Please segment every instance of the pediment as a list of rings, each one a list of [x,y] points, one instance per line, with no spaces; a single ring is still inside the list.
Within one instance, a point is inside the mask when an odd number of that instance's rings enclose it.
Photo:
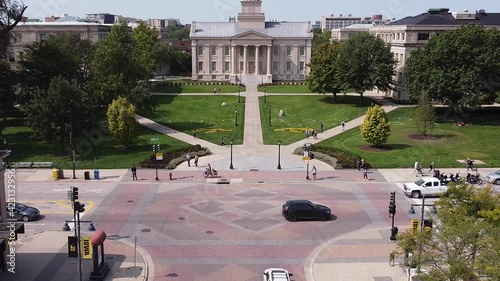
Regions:
[[[233,39],[248,39],[252,40],[259,39],[272,39],[272,37],[262,33],[252,30],[248,31],[246,31],[235,35],[234,37],[233,35]]]

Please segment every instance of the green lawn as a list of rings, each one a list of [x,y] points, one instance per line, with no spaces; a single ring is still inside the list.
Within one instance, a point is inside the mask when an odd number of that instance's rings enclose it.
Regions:
[[[94,159],[96,169],[114,168],[129,168],[133,165],[151,156],[153,143],[150,138],[159,138],[160,148],[162,152],[188,147],[189,145],[183,142],[141,127],[140,131],[140,135],[134,146],[126,150],[108,135],[102,134],[100,130],[96,129],[91,131],[92,138],[84,137],[75,140],[76,164],[76,169],[94,169]],[[13,151],[8,162],[53,162],[54,167],[67,169],[72,167],[72,159],[68,156],[56,156],[62,154],[63,149],[60,144],[49,144],[42,141],[35,140],[30,137],[32,130],[23,126],[21,122],[17,121],[12,121],[3,133],[3,137],[6,137],[8,141],[8,149]],[[67,155],[71,155],[68,148]]]
[[[241,103],[238,103],[238,96],[210,95],[204,96],[155,96],[153,98],[158,105],[156,109],[153,113],[141,113],[142,115],[159,123],[190,135],[196,130],[198,138],[203,139],[216,144],[220,143],[221,137],[224,137],[226,144],[233,138],[235,144],[242,144],[243,140],[243,133],[245,110],[244,104],[245,100],[241,95],[240,99]],[[235,126],[235,108],[237,105],[237,118],[238,126]],[[223,102],[227,102],[228,106],[222,106]]]
[[[307,85],[270,85],[266,86],[259,86],[257,91],[262,92],[267,91],[267,93],[311,93]]]
[[[262,123],[262,131],[265,144],[275,144],[280,140],[285,144],[289,144],[305,138],[305,132],[306,128],[320,130],[320,124],[324,123],[324,130],[339,126],[343,120],[351,120],[363,115],[366,113],[367,108],[371,103],[371,99],[364,97],[364,105],[359,107],[359,96],[350,96],[338,95],[335,103],[332,95],[318,95],[286,96],[266,96],[267,103],[264,102],[264,97],[260,97],[260,111]],[[269,106],[271,106],[271,122],[272,126],[269,126]],[[284,110],[285,116],[279,116],[279,110]]]
[[[158,85],[153,87],[152,92],[171,93],[213,93],[215,87],[217,90],[217,94],[219,94],[219,88],[222,94],[227,93],[238,93],[238,89],[242,92],[246,91],[246,87],[242,86],[241,87],[233,85],[162,85]]]
[[[436,139],[416,140],[408,137],[408,135],[417,133],[414,122],[414,108],[400,108],[388,114],[392,132],[387,143],[393,150],[382,152],[372,152],[361,149],[360,146],[368,144],[360,137],[359,128],[352,129],[336,137],[323,141],[318,145],[331,146],[350,151],[362,157],[373,166],[378,168],[413,167],[415,161],[419,161],[426,168],[433,160],[437,168],[444,167],[465,167],[456,160],[468,157],[486,162],[486,167],[500,166],[500,147],[495,140],[500,138],[500,111],[496,109],[484,109],[478,113],[474,113],[466,120],[467,126],[463,127],[456,126],[456,121],[438,122],[432,134],[437,137]],[[440,111],[436,116],[445,116]],[[488,122],[486,120],[497,120]]]

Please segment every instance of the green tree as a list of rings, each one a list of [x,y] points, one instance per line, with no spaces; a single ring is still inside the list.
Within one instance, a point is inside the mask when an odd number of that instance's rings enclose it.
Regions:
[[[361,126],[361,134],[364,139],[369,143],[375,146],[379,146],[385,143],[390,134],[390,126],[387,116],[382,106],[375,105],[369,108],[368,108],[366,116],[362,125]]]
[[[360,94],[361,104],[363,100],[363,92],[376,88],[382,91],[387,91],[393,88],[394,81],[393,80],[395,61],[393,54],[388,46],[380,39],[366,32],[362,32],[354,35],[349,39],[340,51],[337,63],[337,79],[343,92],[355,92]]]
[[[177,41],[185,41],[189,40],[189,33],[190,33],[189,29],[188,29],[183,26],[169,26],[167,27],[168,35],[168,41],[172,42]]]
[[[13,108],[15,95],[14,90],[15,79],[14,72],[12,71],[9,63],[2,59],[0,59],[0,118],[2,119],[0,123],[0,135],[5,127],[4,123],[7,116],[7,113],[9,109]]]
[[[55,142],[60,142],[63,154],[65,143],[71,132],[75,132],[80,131],[88,125],[90,120],[91,105],[88,95],[83,91],[79,87],[76,83],[67,81],[64,77],[60,76],[52,79],[47,90],[39,89],[28,103],[23,108],[26,118],[26,123],[33,131],[35,137],[46,141],[50,143]]]
[[[432,36],[424,47],[413,52],[408,60],[405,72],[406,84],[409,96],[412,101],[418,101],[422,93],[428,93],[431,99],[447,105],[456,112],[478,109],[482,103],[489,103],[494,101],[496,91],[500,90],[500,56],[498,49],[500,42],[500,31],[495,28],[486,28],[479,25],[467,24],[457,29],[447,31],[437,36]]]
[[[27,8],[23,3],[15,0],[0,0],[0,59],[5,58],[6,56],[6,51],[10,41],[11,36],[11,32],[15,27],[22,19],[24,13]]]
[[[312,51],[313,55],[316,49],[316,48],[323,44],[329,43],[331,39],[331,31],[324,31],[320,28],[317,28],[313,29]]]
[[[435,203],[438,209],[431,232],[418,233],[412,234],[408,233],[398,236],[398,245],[402,251],[409,248],[420,263],[420,267],[426,270],[418,276],[424,281],[445,280],[500,280],[500,263],[498,256],[500,249],[500,234],[499,228],[500,216],[500,197],[490,186],[479,189],[462,182],[459,186],[452,185],[448,188],[447,195]]]
[[[419,104],[416,110],[415,115],[416,129],[417,127],[418,132],[426,136],[427,136],[428,132],[432,130],[435,126],[436,119],[436,115],[435,110],[432,104],[431,104],[427,95],[423,94],[420,98]]]
[[[311,59],[309,64],[310,72],[306,79],[308,84],[309,89],[313,92],[324,93],[332,93],[336,100],[336,94],[340,91],[339,82],[335,79],[336,73],[336,61],[338,56],[341,43],[335,41],[331,43],[326,43],[319,46],[316,49],[312,54]]]
[[[103,106],[108,106],[115,99],[120,96],[126,97],[131,102],[138,108],[152,110],[152,100],[143,81],[149,79],[152,74],[149,70],[154,61],[146,56],[144,51],[138,48],[137,53],[134,48],[135,44],[127,26],[124,24],[119,24],[113,26],[109,35],[100,42],[96,49],[91,65],[92,69],[90,83],[92,96],[96,104]]]
[[[156,29],[147,25],[147,24],[143,22],[133,29],[132,33],[133,43],[133,47],[134,55],[136,58],[138,66],[144,68],[140,71],[145,75],[141,79],[148,79],[152,78],[156,69],[159,65],[164,52],[166,52],[165,44],[161,43],[158,38],[159,35]]]
[[[123,97],[119,97],[114,100],[109,107],[107,112],[108,124],[109,131],[113,138],[117,139],[126,149],[137,137],[138,133],[138,123],[135,118],[135,107],[127,101],[127,99]]]

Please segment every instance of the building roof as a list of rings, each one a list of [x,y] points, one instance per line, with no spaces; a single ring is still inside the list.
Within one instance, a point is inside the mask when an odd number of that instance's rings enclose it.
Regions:
[[[356,24],[350,25],[346,27],[342,28],[345,29],[367,29],[367,30],[374,26],[373,22],[368,24]]]
[[[309,22],[265,22],[265,29],[258,29],[238,28],[238,22],[193,22],[191,27],[190,37],[194,39],[199,38],[229,38],[252,30],[274,38],[292,38],[296,37],[307,38],[312,38],[313,36]]]
[[[449,13],[447,9],[442,9],[441,12],[437,12],[430,10],[426,13],[424,13],[414,16],[410,16],[394,21],[390,22],[389,25],[459,25],[471,23],[474,23],[486,26],[500,26],[500,13],[479,13],[481,12],[476,13],[475,19],[456,19],[452,13]]]

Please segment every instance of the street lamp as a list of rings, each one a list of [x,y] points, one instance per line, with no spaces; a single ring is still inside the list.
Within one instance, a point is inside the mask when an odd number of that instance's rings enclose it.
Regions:
[[[278,143],[278,164],[277,169],[279,170],[283,169],[281,168],[280,159],[280,154],[281,140],[279,140]]]
[[[72,129],[71,127],[70,136],[70,145],[72,149],[72,165],[73,175],[73,179],[77,179],[76,176],[75,166],[76,158],[73,142],[72,135]]]
[[[237,106],[235,106],[235,126],[238,126],[237,117]]]
[[[304,155],[305,157],[309,157],[309,152],[311,144],[312,143],[308,143],[304,144],[304,151],[305,151]],[[306,180],[307,180],[311,179],[309,177],[309,160],[306,160]]]
[[[265,87],[264,91],[265,89],[264,93],[265,103],[267,103],[267,89],[265,86],[264,89]]]
[[[240,103],[240,82],[238,85],[238,103]]]
[[[268,108],[269,112],[269,126],[272,126],[271,121],[271,108],[273,107],[269,106]]]
[[[5,137],[3,140],[5,152],[6,153],[8,152],[7,141],[7,140]],[[8,158],[6,157],[5,159],[6,163],[6,167],[9,168],[10,168],[9,161],[8,163]]]
[[[230,159],[230,167],[228,167],[232,170],[234,169],[233,164],[233,140],[231,140],[230,143],[230,152],[231,150]]]

